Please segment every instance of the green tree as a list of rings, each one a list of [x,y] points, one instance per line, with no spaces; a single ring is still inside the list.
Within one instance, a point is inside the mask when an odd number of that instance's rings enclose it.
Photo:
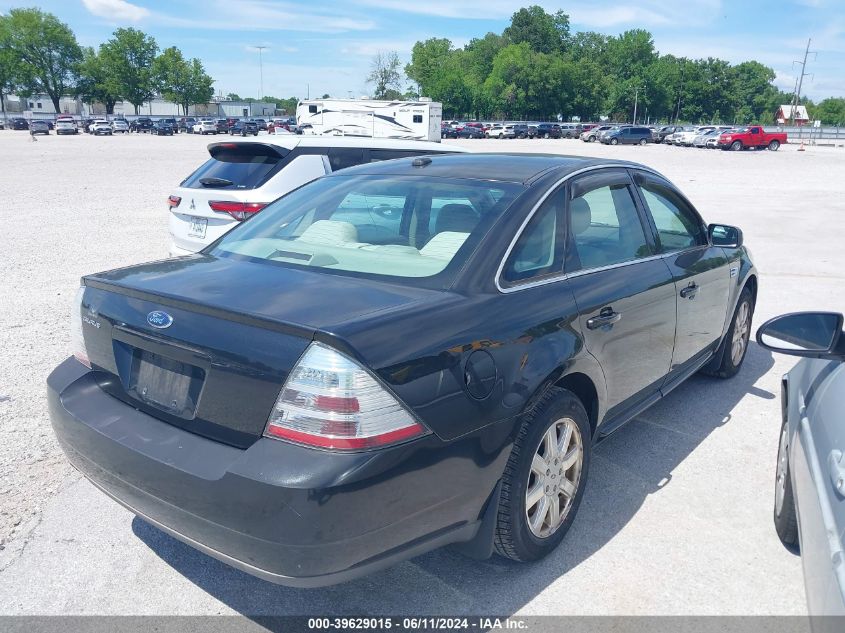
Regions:
[[[845,98],[828,98],[821,101],[813,108],[812,115],[813,119],[821,120],[823,124],[839,126],[845,125]]]
[[[174,46],[164,50],[155,60],[153,64],[153,74],[156,80],[156,84],[163,97],[182,106],[184,114],[188,115],[188,110],[191,105],[207,103],[213,97],[213,82],[211,78],[205,71],[201,62],[197,59],[185,60],[180,50]]]
[[[405,67],[405,73],[407,77],[417,84],[420,94],[433,97],[435,90],[435,85],[453,53],[452,44],[450,40],[443,38],[431,38],[424,41],[415,43],[412,50],[411,61]]]
[[[4,19],[6,34],[4,48],[12,58],[17,87],[23,95],[46,94],[51,100],[56,112],[60,112],[60,98],[75,87],[77,64],[82,60],[82,51],[72,30],[52,14],[33,9],[12,9]]]
[[[9,28],[9,16],[0,15],[0,107],[4,120],[6,115],[5,106],[5,97],[15,92],[18,88],[17,79],[19,72],[17,67],[18,61],[10,47],[9,40],[11,34]]]
[[[503,35],[513,44],[527,43],[533,51],[547,54],[560,51],[566,46],[570,31],[568,15],[559,10],[554,16],[549,14],[541,7],[535,5],[520,9],[512,15],[510,24],[504,31]]]
[[[130,28],[119,28],[113,33],[113,37],[101,46],[100,52],[110,76],[116,79],[120,95],[133,105],[137,115],[141,105],[154,97],[156,93],[156,79],[153,67],[158,51],[158,46],[154,38],[136,29]]]
[[[236,93],[229,93],[226,95],[226,99],[232,101],[242,101],[242,98]]]
[[[83,49],[83,57],[77,68],[78,77],[75,94],[85,102],[90,104],[101,103],[105,105],[107,114],[113,114],[115,104],[120,98],[118,80],[109,73],[103,58],[93,47]]]
[[[393,100],[402,98],[401,87],[401,64],[398,55],[394,50],[385,53],[379,52],[372,58],[371,71],[367,78],[367,83],[374,83],[374,91],[373,95],[375,99]]]

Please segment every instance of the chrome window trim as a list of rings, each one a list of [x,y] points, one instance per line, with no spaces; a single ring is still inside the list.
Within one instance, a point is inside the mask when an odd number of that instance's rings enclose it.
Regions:
[[[621,163],[608,163],[610,164],[594,165],[580,169],[566,175],[551,185],[538,202],[533,207],[516,232],[499,264],[494,279],[494,283],[498,291],[503,294],[507,294],[518,291],[560,281],[572,277],[599,271],[606,270],[652,260],[663,258],[665,253],[650,256],[646,258],[636,259],[596,268],[584,269],[567,274],[563,272],[532,281],[528,281],[511,286],[503,286],[501,282],[503,270],[514,247],[531,220],[550,195],[566,182],[582,174],[604,169],[634,169],[653,174],[669,182],[667,178],[655,170],[644,166]],[[673,255],[682,251],[673,251]]]

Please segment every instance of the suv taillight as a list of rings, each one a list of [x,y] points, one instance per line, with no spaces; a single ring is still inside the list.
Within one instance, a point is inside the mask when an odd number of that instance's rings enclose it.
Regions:
[[[212,210],[220,212],[225,212],[238,221],[242,221],[254,214],[262,210],[268,203],[249,203],[230,201],[209,201],[208,204]]]
[[[181,202],[181,197],[173,195],[172,195],[168,197],[168,205],[170,208],[174,208],[178,207]]]
[[[313,341],[290,373],[271,413],[264,433],[265,437],[288,440],[315,447],[336,450],[358,450],[382,447],[405,441],[426,434],[427,430],[410,412],[365,369],[355,361],[334,349]]]
[[[82,313],[84,291],[86,287],[82,286],[77,291],[71,310],[71,344],[73,356],[81,363],[90,368],[91,366],[85,344],[83,332]]]

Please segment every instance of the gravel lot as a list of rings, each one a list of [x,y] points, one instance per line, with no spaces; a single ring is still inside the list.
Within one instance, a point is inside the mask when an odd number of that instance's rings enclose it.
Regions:
[[[772,356],[752,344],[743,372],[726,382],[696,377],[597,448],[588,490],[578,518],[563,547],[541,564],[517,567],[496,559],[478,564],[449,550],[434,552],[371,577],[334,588],[310,592],[272,586],[216,563],[140,522],[96,491],[67,465],[51,432],[44,395],[46,375],[69,353],[68,310],[82,274],[165,257],[167,241],[166,197],[170,189],[207,157],[204,148],[212,139],[193,136],[40,137],[33,143],[25,132],[0,132],[0,188],[4,193],[0,329],[0,613],[239,613],[262,614],[502,612],[528,614],[566,613],[679,614],[801,614],[806,611],[799,559],[780,546],[771,523],[771,502],[779,423],[778,380],[794,361]],[[611,147],[565,140],[461,141],[478,150],[585,154],[637,160],[659,170],[681,187],[707,220],[740,224],[762,275],[755,324],[782,312],[806,309],[845,310],[841,238],[845,231],[845,199],[842,195],[845,151],[825,148],[733,153],[657,146]]]

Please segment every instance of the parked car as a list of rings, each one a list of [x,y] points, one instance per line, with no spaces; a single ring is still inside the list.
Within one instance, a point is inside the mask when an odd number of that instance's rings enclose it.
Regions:
[[[604,144],[616,145],[621,144],[631,144],[644,145],[654,142],[654,138],[651,130],[646,127],[619,127],[600,136],[600,140]]]
[[[130,130],[130,127],[128,123],[125,119],[116,119],[112,121],[112,128],[113,132],[117,133],[128,134]]]
[[[139,133],[150,133],[153,128],[153,122],[151,118],[145,117],[139,117],[130,123],[130,130]]]
[[[214,120],[210,119],[201,119],[194,124],[192,128],[194,134],[206,135],[207,134],[218,134],[217,126]]]
[[[481,127],[466,125],[461,130],[457,132],[457,138],[478,139],[485,139],[485,133]]]
[[[458,139],[458,133],[456,129],[450,126],[446,125],[441,125],[441,138],[449,138]]]
[[[43,134],[48,136],[50,132],[50,128],[46,120],[36,120],[38,119],[30,121],[29,126],[30,135]]]
[[[266,131],[268,127],[267,121],[265,119],[261,118],[256,118],[251,120],[257,125],[259,130],[264,131]]]
[[[787,314],[768,321],[757,331],[757,341],[763,347],[773,352],[803,357],[782,379],[781,390],[782,421],[775,479],[774,520],[776,532],[783,543],[791,547],[799,546],[803,565],[809,616],[840,616],[839,622],[818,621],[820,631],[839,631],[845,611],[845,515],[845,428],[842,413],[845,409],[845,338],[842,334],[843,316],[837,313],[812,312]]]
[[[161,119],[153,123],[153,127],[151,131],[154,134],[158,136],[174,136],[175,130],[172,120],[166,119]]]
[[[76,122],[72,119],[59,119],[56,123],[56,135],[67,135],[69,134],[74,135],[78,134],[78,128]]]
[[[193,133],[193,126],[196,122],[196,118],[192,117],[184,117],[179,119],[178,124],[178,131],[180,132]]]
[[[0,119],[0,130],[5,130],[6,126],[6,120],[4,119]]]
[[[566,123],[560,125],[562,136],[562,138],[571,139],[579,138],[584,130],[582,124],[572,123]]]
[[[683,127],[675,125],[669,125],[660,127],[656,132],[655,143],[663,143],[667,137],[677,132],[683,131]]]
[[[613,128],[615,126],[609,125],[599,125],[583,132],[580,137],[582,141],[587,142],[594,142],[598,139],[600,134]]]
[[[487,138],[496,138],[500,139],[505,138],[515,138],[515,134],[514,125],[510,124],[493,124],[489,130],[485,133]]]
[[[558,139],[562,138],[562,130],[561,125],[554,123],[539,123],[536,127],[535,137],[546,139]]]
[[[197,252],[263,208],[270,202],[304,183],[326,174],[357,164],[428,153],[463,152],[460,148],[427,142],[384,139],[273,135],[265,139],[209,144],[210,159],[184,180],[168,199],[170,214],[169,230],[171,237],[170,254],[174,256]]]
[[[524,123],[518,123],[513,125],[514,138],[523,139],[527,139],[529,136],[529,126]]]
[[[712,149],[718,148],[720,139],[723,134],[729,134],[736,130],[732,129],[728,129],[720,131],[716,134],[708,136],[708,137],[705,143],[705,148]]]
[[[29,130],[29,122],[25,119],[20,117],[16,117],[9,120],[9,126],[11,130]]]
[[[111,123],[107,120],[103,119],[98,119],[93,122],[89,127],[90,133],[96,136],[99,135],[106,135],[113,136],[113,131]]]
[[[222,134],[228,133],[229,129],[228,121],[224,118],[225,119],[216,119],[215,122],[216,128],[218,133],[224,133]]]
[[[644,166],[578,157],[479,154],[458,156],[432,155],[360,165],[310,182],[276,201],[196,257],[149,263],[84,277],[73,311],[74,354],[48,377],[48,404],[54,431],[70,462],[101,489],[147,521],[196,549],[272,582],[311,587],[348,580],[453,542],[483,558],[494,552],[517,561],[535,561],[556,550],[575,519],[588,480],[593,446],[700,369],[721,377],[734,376],[742,367],[757,287],[757,273],[736,227],[707,225],[671,182]],[[269,152],[267,141],[237,144]]]
[[[234,125],[229,128],[229,135],[236,135],[245,136],[250,135],[257,136],[259,131],[257,124],[253,121],[239,120]]]
[[[749,148],[766,148],[771,151],[777,151],[781,145],[788,142],[786,133],[768,133],[760,126],[748,126],[741,129],[721,136],[718,143],[721,149],[737,151]]]

